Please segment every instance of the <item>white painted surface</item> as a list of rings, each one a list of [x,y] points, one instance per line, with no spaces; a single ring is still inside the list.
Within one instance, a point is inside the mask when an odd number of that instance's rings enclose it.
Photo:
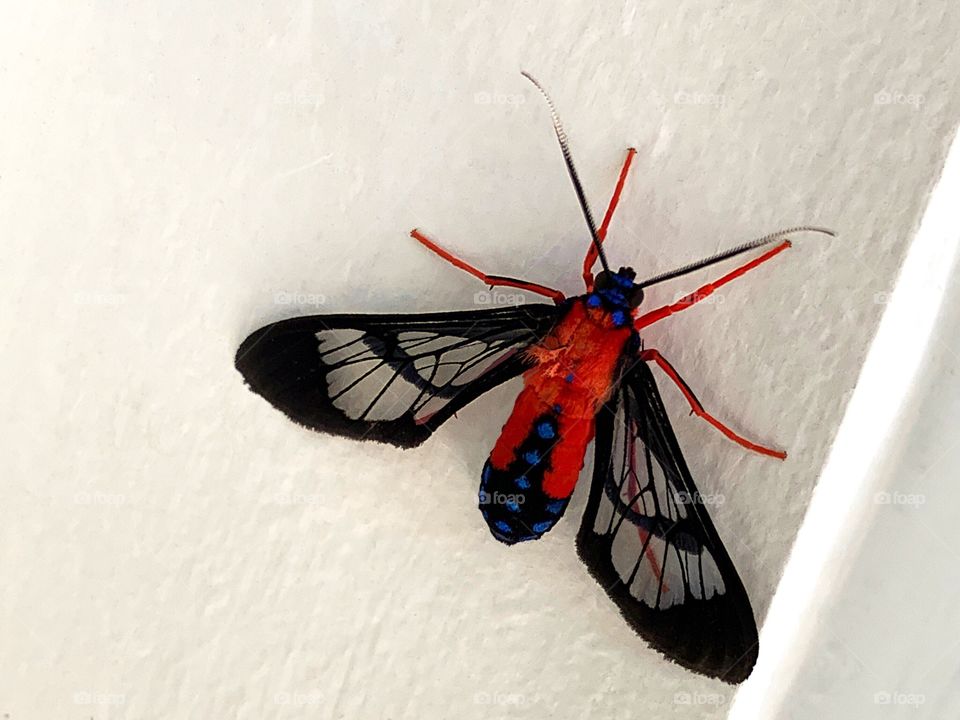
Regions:
[[[730,720],[756,718],[955,717],[960,695],[951,675],[956,674],[957,643],[950,639],[960,628],[955,544],[959,536],[950,510],[958,499],[954,480],[958,459],[956,434],[958,345],[958,230],[956,200],[960,187],[960,139],[955,141],[876,335],[766,620],[760,642],[767,651],[731,710]]]
[[[503,387],[454,419],[421,450],[406,452],[318,436],[297,428],[243,388],[230,362],[237,343],[260,323],[305,312],[430,310],[474,307],[481,286],[418,248],[405,234],[418,225],[484,268],[576,291],[585,235],[542,104],[517,71],[527,67],[549,88],[565,120],[585,184],[599,215],[628,143],[640,152],[609,241],[610,259],[652,274],[787,224],[815,220],[840,230],[841,241],[808,240],[726,294],[648,334],[718,416],[792,453],[785,464],[747,455],[684,413],[680,400],[664,389],[700,490],[725,496],[713,515],[763,619],[881,311],[942,163],[960,103],[950,88],[959,66],[952,4],[898,2],[853,8],[827,2],[674,3],[661,0],[640,6],[300,3],[133,6],[42,2],[5,7],[0,27],[5,113],[0,159],[0,215],[4,220],[2,347],[3,475],[0,638],[0,709],[14,718],[83,717],[721,717],[733,691],[668,664],[631,635],[575,557],[569,519],[538,544],[508,549],[492,541],[474,505],[479,471],[517,388]],[[663,301],[692,286],[683,282],[649,299]]]

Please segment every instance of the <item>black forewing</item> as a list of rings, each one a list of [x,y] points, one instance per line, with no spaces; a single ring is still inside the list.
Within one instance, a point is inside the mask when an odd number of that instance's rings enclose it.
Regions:
[[[260,328],[242,342],[234,362],[250,387],[295,421],[318,431],[412,447],[424,441],[442,422],[480,394],[522,373],[529,365],[522,351],[544,336],[556,322],[561,309],[554,305],[536,304],[516,307],[458,312],[405,315],[315,315],[284,320]]]
[[[758,648],[757,629],[747,594],[709,516],[680,451],[650,368],[642,361],[630,369],[617,391],[597,417],[594,473],[588,502],[576,544],[581,558],[636,631],[669,658],[690,669],[734,684],[747,678],[755,664]]]

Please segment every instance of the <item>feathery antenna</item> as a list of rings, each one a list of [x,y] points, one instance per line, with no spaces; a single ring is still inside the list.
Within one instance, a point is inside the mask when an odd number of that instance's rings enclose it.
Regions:
[[[690,273],[736,256],[753,249],[770,244],[791,234],[802,232],[814,232],[835,237],[836,233],[831,230],[816,226],[798,226],[775,232],[696,262],[686,265],[674,270],[657,275],[638,284],[639,287],[643,288]]]
[[[560,145],[567,169],[571,179],[591,235],[592,241],[597,250],[599,259],[604,269],[609,271],[609,266],[606,259],[593,217],[573,162],[569,148],[566,135],[553,102],[539,82],[526,71],[520,73],[526,78],[537,88],[544,98],[548,106],[557,138]]]

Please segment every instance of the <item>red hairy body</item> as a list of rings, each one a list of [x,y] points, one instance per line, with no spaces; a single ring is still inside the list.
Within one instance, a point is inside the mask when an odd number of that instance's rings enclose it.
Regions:
[[[545,415],[556,415],[558,427],[556,443],[550,453],[550,463],[544,474],[542,490],[552,498],[566,498],[571,495],[583,465],[586,447],[593,437],[595,416],[610,395],[624,346],[631,336],[631,327],[615,327],[608,312],[600,308],[588,308],[583,300],[579,298],[572,302],[567,313],[541,342],[528,349],[528,356],[537,363],[524,374],[524,386],[490,456],[493,468],[504,469],[516,458],[517,447],[529,434],[536,419]]]

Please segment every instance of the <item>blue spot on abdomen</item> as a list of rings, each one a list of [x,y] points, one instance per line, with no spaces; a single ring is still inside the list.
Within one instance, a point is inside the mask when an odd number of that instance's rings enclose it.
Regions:
[[[568,500],[548,496],[543,490],[544,474],[550,469],[551,453],[561,435],[559,423],[560,405],[534,419],[528,434],[514,450],[514,459],[504,468],[494,467],[488,459],[481,475],[480,510],[495,538],[507,544],[537,539],[553,527],[564,513]]]
[[[566,500],[556,500],[546,504],[545,508],[547,512],[554,515],[559,513],[563,510],[566,505],[568,501]]]
[[[552,439],[555,435],[555,429],[553,425],[550,421],[541,421],[537,426],[537,432],[540,438],[547,439]]]

